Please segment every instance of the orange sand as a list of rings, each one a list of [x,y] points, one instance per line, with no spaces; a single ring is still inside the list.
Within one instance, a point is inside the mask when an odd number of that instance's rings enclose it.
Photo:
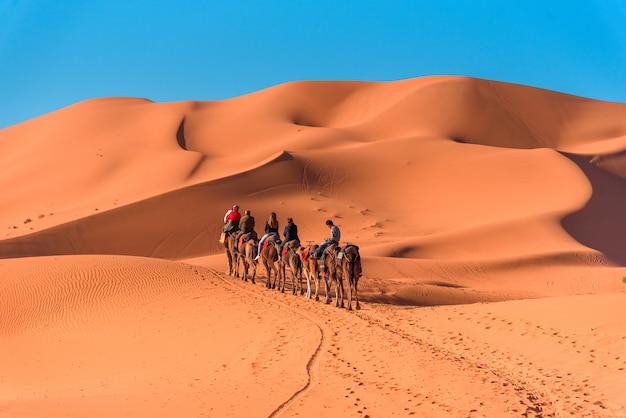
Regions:
[[[224,101],[159,103],[130,98],[94,99],[0,130],[0,228],[0,417],[112,416],[167,417],[459,416],[626,416],[626,325],[626,162],[626,104],[602,102],[524,86],[469,78],[440,76],[389,82],[292,82]],[[253,212],[260,233],[270,212],[277,212],[282,227],[293,216],[303,241],[321,242],[329,233],[323,221],[331,218],[341,228],[343,241],[360,245],[364,274],[358,285],[363,309],[351,312],[295,295],[265,289],[265,271],[259,267],[257,285],[225,275],[226,258],[217,240],[225,211],[234,203]]]

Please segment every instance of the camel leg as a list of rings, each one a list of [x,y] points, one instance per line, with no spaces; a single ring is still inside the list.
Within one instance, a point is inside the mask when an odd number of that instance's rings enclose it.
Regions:
[[[303,271],[302,269],[303,267],[299,259],[296,259],[297,263],[297,270],[299,287],[300,291],[300,295],[304,295],[305,291],[304,292],[303,282],[302,284],[303,279],[302,277]]]
[[[299,290],[300,295],[304,294],[304,290],[302,284],[302,278],[301,273],[298,268],[299,267],[296,267],[294,275],[294,281],[297,287],[296,291],[296,295],[297,294]]]
[[[331,295],[330,283],[327,277],[325,275],[323,279],[324,279],[325,295],[326,296],[325,300],[325,304],[330,304],[331,302],[331,298],[330,293]]]
[[[274,274],[274,279],[271,283],[271,288],[274,289],[276,288],[276,282],[278,278],[278,270],[276,270],[275,266],[272,264],[270,267],[270,272],[273,272]]]
[[[274,272],[274,279],[272,283],[271,288],[274,289],[276,288],[276,284],[278,277],[279,272],[278,271],[274,265],[273,264],[270,266],[271,272]]]
[[[348,311],[352,311],[352,284],[350,279],[348,279],[347,300],[347,309]]]
[[[242,280],[243,281],[247,281],[246,268],[245,262],[246,263],[245,259],[238,258],[237,269],[237,273],[239,270],[239,264],[243,262],[241,278]],[[238,275],[237,277],[239,277]]]
[[[303,273],[307,282],[307,289],[306,296],[304,296],[308,299],[311,299],[311,278],[310,278],[308,270],[304,270]]]
[[[296,274],[292,265],[291,264],[293,263],[290,263],[291,278],[292,286],[292,294],[295,295],[297,294],[297,285]]]
[[[267,278],[266,284],[266,288],[270,289],[271,287],[271,270],[267,260],[264,259],[263,262],[264,265],[266,270]]]
[[[313,277],[312,278],[315,282],[315,300],[318,301],[319,301],[319,275],[317,278]]]
[[[353,279],[352,279],[349,267],[348,268],[344,268],[344,275],[346,276],[347,291],[347,310],[350,311],[352,310],[352,285]]]
[[[360,306],[358,298],[358,290],[357,292],[358,283],[360,276],[360,275],[356,266],[355,264],[353,272],[354,289],[354,293],[356,304],[356,309],[360,311]]]
[[[310,280],[307,273],[302,268],[300,279],[302,282],[302,276],[304,276],[304,280],[306,280],[306,282],[307,288],[305,292],[304,287],[302,284],[302,294],[304,294],[307,299],[311,299],[311,291]]]
[[[344,298],[345,290],[343,286],[343,279],[339,275],[335,274],[336,292],[337,297],[336,306],[341,308],[345,308],[344,302]],[[339,301],[340,298],[340,303]]]

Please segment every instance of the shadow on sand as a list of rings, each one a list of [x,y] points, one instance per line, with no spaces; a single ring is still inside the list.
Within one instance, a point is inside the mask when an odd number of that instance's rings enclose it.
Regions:
[[[591,157],[570,154],[561,152],[561,154],[576,164],[585,174],[592,186],[592,194],[590,200],[584,208],[563,218],[562,225],[567,232],[581,244],[601,252],[612,261],[622,266],[626,266],[626,180],[597,166],[590,162]]]

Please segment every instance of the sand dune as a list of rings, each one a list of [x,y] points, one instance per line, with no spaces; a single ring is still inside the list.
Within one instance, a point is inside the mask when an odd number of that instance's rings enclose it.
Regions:
[[[291,416],[335,415],[388,416],[413,414],[423,416],[626,416],[626,399],[618,390],[625,377],[622,357],[626,253],[626,104],[603,102],[530,87],[464,77],[435,76],[383,83],[332,81],[291,82],[224,101],[159,103],[133,98],[104,98],[85,101],[0,131],[1,236],[0,241],[0,415],[7,416],[159,416]],[[293,216],[303,241],[321,242],[328,233],[323,221],[333,219],[341,228],[343,241],[359,244],[365,271],[359,285],[364,309],[354,314],[315,301],[264,289],[264,271],[257,286],[225,276],[226,260],[218,241],[223,213],[235,203],[253,212],[259,233],[270,212],[276,212],[282,225]]]

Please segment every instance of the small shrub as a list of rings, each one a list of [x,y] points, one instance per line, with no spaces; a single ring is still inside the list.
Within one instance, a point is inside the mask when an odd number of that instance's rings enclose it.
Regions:
[[[27,218],[24,222],[24,224],[32,222],[32,219],[31,218]]]

